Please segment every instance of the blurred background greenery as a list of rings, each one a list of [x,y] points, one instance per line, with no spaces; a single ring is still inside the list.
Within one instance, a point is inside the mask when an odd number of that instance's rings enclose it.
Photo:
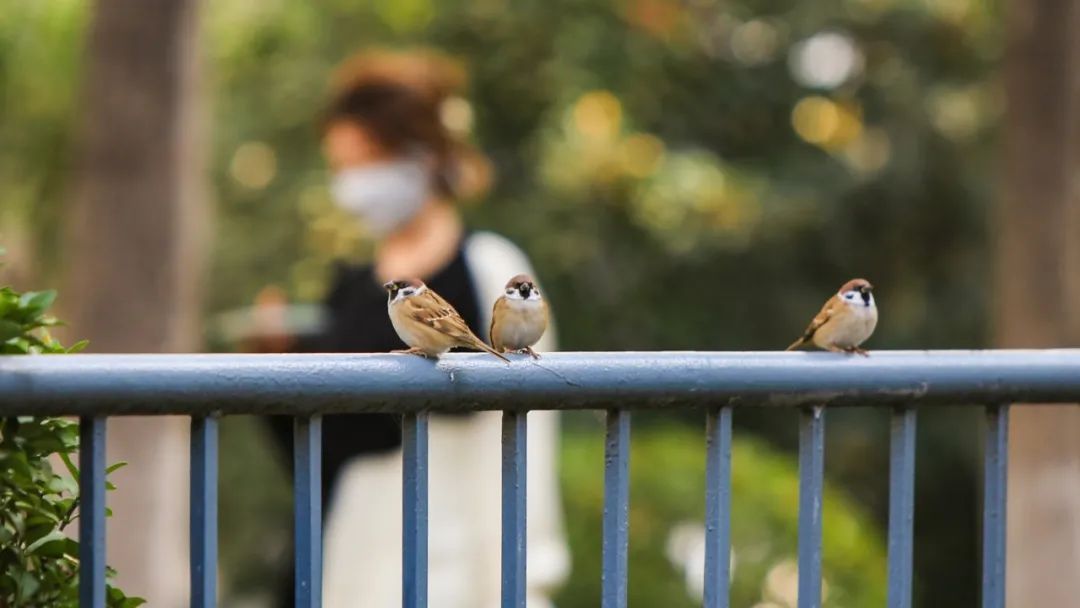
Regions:
[[[1004,99],[997,76],[1004,45],[1001,9],[995,0],[346,0],[216,0],[203,6],[200,37],[214,235],[202,309],[204,318],[247,304],[266,284],[280,285],[294,301],[318,301],[334,260],[363,261],[369,254],[361,227],[341,220],[329,198],[315,125],[331,68],[354,49],[375,44],[427,44],[463,58],[470,72],[469,100],[448,106],[446,118],[490,155],[497,178],[494,189],[465,210],[472,226],[500,231],[528,251],[554,305],[565,350],[676,349],[776,349],[786,345],[841,282],[864,275],[876,284],[883,318],[870,348],[982,347],[989,340],[989,215],[997,182],[995,147]],[[34,284],[60,282],[66,267],[62,230],[77,127],[83,48],[90,7],[82,0],[0,0],[0,236],[10,251],[9,279]],[[920,421],[916,531],[917,599],[924,606],[974,606],[977,596],[977,434],[971,413],[948,410],[929,413]],[[883,527],[887,508],[887,414],[876,411],[830,412],[827,474],[835,490],[826,525],[826,559],[836,576],[832,605],[881,605]],[[632,593],[644,605],[692,605],[672,598],[682,575],[661,554],[672,525],[701,516],[701,416],[642,421],[635,442]],[[282,564],[287,521],[288,496],[258,429],[245,420],[228,420],[223,430],[222,541],[229,592],[250,593]],[[790,558],[793,539],[795,418],[770,412],[740,411],[737,416],[735,555],[764,541],[763,561]],[[575,569],[559,605],[596,605],[600,447],[595,423],[585,414],[567,418],[563,475]],[[768,568],[737,564],[737,606],[761,601]],[[221,348],[208,322],[203,348]]]

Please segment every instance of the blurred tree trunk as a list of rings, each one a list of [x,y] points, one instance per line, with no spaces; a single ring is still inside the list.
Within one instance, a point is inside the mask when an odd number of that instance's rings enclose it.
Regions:
[[[73,336],[89,338],[94,353],[187,352],[198,348],[199,279],[205,216],[198,81],[198,0],[96,0],[86,45],[79,140],[76,149],[76,172],[67,221],[67,273],[63,299]],[[118,582],[127,593],[147,597],[150,606],[187,606],[187,424],[185,418],[153,418],[112,418],[108,426],[108,460],[131,463],[112,477],[119,489],[108,497],[114,514],[109,523],[108,562],[119,571]]]
[[[997,343],[1004,347],[1031,347],[1076,346],[1080,341],[1080,36],[1080,0],[1011,0],[1008,13],[1005,76],[1007,103],[1004,139],[1004,194],[998,218],[999,244],[997,255]],[[1080,406],[1024,407],[1012,409],[1008,499],[1008,604],[1014,607],[1075,605],[1080,593],[1080,454]]]

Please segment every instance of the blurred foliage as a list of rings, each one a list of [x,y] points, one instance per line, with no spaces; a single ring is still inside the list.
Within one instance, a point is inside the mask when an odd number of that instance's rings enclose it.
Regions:
[[[471,67],[470,105],[457,107],[475,143],[491,155],[499,180],[487,200],[464,208],[472,225],[509,235],[530,254],[556,311],[564,349],[767,349],[784,347],[839,284],[857,274],[876,284],[883,318],[870,348],[979,347],[988,341],[988,218],[996,182],[994,142],[1003,99],[995,72],[1004,46],[999,2],[982,0],[396,0],[304,2],[300,0],[222,0],[205,4],[204,41],[211,133],[210,181],[217,212],[217,235],[206,304],[208,314],[246,304],[266,284],[282,285],[296,300],[318,301],[333,259],[363,261],[369,254],[361,226],[343,220],[330,201],[315,126],[330,69],[351,51],[372,44],[429,44],[459,55]],[[0,0],[0,184],[0,231],[14,248],[16,270],[50,278],[61,271],[58,232],[78,97],[80,43],[88,15],[86,0]],[[972,413],[936,412],[921,419],[917,569],[920,599],[929,605],[974,606],[977,585],[976,494],[972,449],[976,442]],[[829,475],[884,522],[887,423],[879,412],[830,412]],[[794,446],[794,421],[772,412],[745,412],[736,423],[787,450]]]
[[[78,452],[79,424],[75,421],[58,418],[21,416],[0,418],[0,577],[0,606],[68,607],[78,605],[79,544],[64,533],[79,515],[78,470],[70,457]],[[53,291],[20,293],[3,286],[0,290],[0,355],[68,354],[81,350],[85,342],[66,348],[49,336],[47,329],[58,322],[46,313],[57,295]],[[134,608],[145,603],[141,598],[128,598],[119,588],[107,585],[107,605],[111,608]],[[56,474],[50,462],[50,458],[58,458],[65,466],[67,475]],[[108,468],[107,473],[124,465],[118,462]]]
[[[678,608],[700,605],[700,583],[689,582],[700,576],[701,536],[703,532],[705,472],[704,438],[701,432],[669,424],[635,426],[631,455],[629,595],[636,605]],[[769,600],[779,607],[795,607],[797,538],[798,474],[794,461],[756,440],[740,437],[734,441],[732,473],[732,539],[734,553],[733,606],[748,607]],[[267,573],[289,567],[290,491],[283,476],[284,464],[267,452],[267,443],[255,418],[233,418],[223,420],[222,449],[238,457],[222,461],[222,488],[243,484],[245,492],[222,492],[221,525],[237,541],[222,545],[228,604],[252,599],[268,602]],[[603,504],[603,433],[597,421],[581,416],[563,436],[560,454],[561,489],[565,506],[565,524],[574,564],[569,580],[554,600],[560,608],[594,607],[600,595],[601,539]],[[824,505],[824,558],[825,606],[872,606],[885,604],[885,558],[881,532],[867,514],[833,486],[827,484]],[[272,462],[271,468],[252,468],[251,462]]]
[[[700,595],[694,596],[685,579],[695,578],[703,554],[705,475],[704,434],[680,427],[656,426],[635,431],[631,451],[629,582],[628,595],[636,605],[687,608],[701,605]],[[780,608],[795,608],[797,592],[797,547],[798,471],[791,460],[759,442],[741,437],[734,440],[732,460],[732,537],[734,573],[731,589],[732,606],[747,607],[762,603]],[[566,433],[561,453],[562,489],[566,507],[566,522],[574,563],[572,578],[555,601],[562,608],[596,607],[600,596],[604,449],[602,433]],[[870,518],[833,488],[827,485],[824,503],[824,606],[879,606],[885,604],[885,555],[881,535]],[[683,573],[679,553],[689,556],[694,573]]]

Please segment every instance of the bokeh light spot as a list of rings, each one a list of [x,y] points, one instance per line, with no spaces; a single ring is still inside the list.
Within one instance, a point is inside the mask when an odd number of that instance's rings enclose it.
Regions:
[[[752,66],[766,63],[775,57],[780,41],[780,36],[775,26],[764,20],[752,20],[738,26],[733,32],[730,43],[732,53],[736,60],[743,64]]]
[[[864,58],[851,36],[845,33],[833,31],[825,31],[816,34],[792,47],[789,57],[789,69],[796,82],[809,88],[828,89],[835,89],[857,75],[862,70]]]
[[[645,178],[655,173],[665,153],[665,146],[662,140],[653,135],[640,133],[629,136],[622,141],[620,151],[622,167],[625,173],[631,177],[640,179]]]
[[[600,90],[586,93],[574,104],[573,119],[576,129],[587,138],[596,141],[607,141],[612,139],[621,128],[622,114],[621,102],[609,91]]]
[[[797,135],[804,140],[812,144],[821,145],[836,133],[840,122],[840,114],[837,104],[826,98],[818,96],[812,96],[801,99],[794,107],[791,118],[793,127]]]
[[[446,99],[440,106],[440,120],[447,129],[456,135],[461,136],[467,135],[471,131],[473,123],[473,110],[471,104],[466,100],[457,96]]]
[[[849,167],[855,172],[867,176],[877,173],[887,166],[892,156],[892,145],[888,133],[882,128],[867,129],[844,150],[844,159]]]
[[[976,87],[954,87],[940,86],[934,88],[926,99],[926,103],[930,119],[936,130],[952,140],[961,141],[969,139],[978,133],[984,122],[983,107],[987,105],[981,97],[980,92]]]
[[[273,179],[277,172],[277,161],[276,154],[272,148],[264,142],[252,141],[240,145],[234,153],[230,165],[230,174],[237,183],[246,188],[256,190],[265,188]]]
[[[831,151],[841,149],[857,138],[862,132],[861,110],[855,103],[839,103],[821,96],[810,96],[798,101],[792,113],[792,125],[798,136],[806,141]]]

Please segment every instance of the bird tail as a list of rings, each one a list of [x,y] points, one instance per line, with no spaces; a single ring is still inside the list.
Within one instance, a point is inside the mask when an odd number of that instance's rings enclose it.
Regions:
[[[478,338],[477,338],[472,345],[476,349],[484,351],[491,354],[508,363],[510,363],[509,359],[488,345]]]
[[[798,339],[786,348],[785,351],[791,351],[796,349],[800,347],[805,344],[807,340],[805,336]]]

